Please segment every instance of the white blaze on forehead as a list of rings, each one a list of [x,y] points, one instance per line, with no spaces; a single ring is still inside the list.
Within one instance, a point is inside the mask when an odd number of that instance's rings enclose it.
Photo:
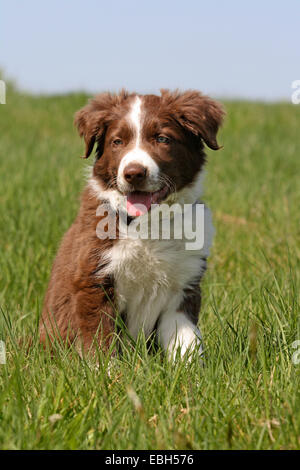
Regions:
[[[140,142],[141,124],[141,107],[142,103],[140,98],[137,96],[134,102],[131,110],[129,116],[131,123],[135,129],[136,135],[136,147],[138,147]]]
[[[128,115],[128,119],[130,123],[134,130],[135,140],[135,144],[134,148],[124,155],[120,163],[118,171],[118,183],[120,187],[127,183],[124,179],[123,173],[126,166],[132,162],[139,163],[147,169],[148,175],[149,184],[157,184],[158,180],[159,172],[160,171],[158,165],[150,155],[140,147],[141,142],[142,120],[142,101],[140,97],[136,96],[131,109]]]

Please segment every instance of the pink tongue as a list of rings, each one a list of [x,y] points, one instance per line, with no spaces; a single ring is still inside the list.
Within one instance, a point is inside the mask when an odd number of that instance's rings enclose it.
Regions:
[[[140,192],[135,191],[137,192],[132,192],[127,195],[127,211],[130,216],[138,216],[146,214],[149,210],[151,206],[152,198],[152,193]]]

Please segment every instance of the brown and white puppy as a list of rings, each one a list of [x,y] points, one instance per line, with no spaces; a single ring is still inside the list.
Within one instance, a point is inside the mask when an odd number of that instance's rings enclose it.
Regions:
[[[206,268],[206,261],[213,234],[210,213],[206,207],[204,214],[204,246],[199,250],[186,250],[186,239],[144,239],[131,236],[101,239],[97,235],[97,225],[103,218],[103,214],[99,216],[99,205],[108,205],[118,214],[125,210],[129,221],[137,217],[153,217],[153,208],[162,204],[190,204],[194,207],[201,195],[203,170],[205,161],[204,144],[215,150],[219,148],[216,135],[224,114],[221,105],[197,91],[182,92],[162,90],[160,95],[140,95],[123,91],[118,94],[103,93],[97,96],[75,115],[75,123],[85,140],[85,158],[89,157],[96,144],[96,157],[92,172],[82,196],[81,206],[77,218],[64,237],[55,260],[45,301],[40,328],[41,342],[56,335],[71,342],[79,338],[85,350],[89,350],[96,340],[101,348],[107,348],[112,339],[117,315],[121,315],[132,337],[136,338],[142,329],[147,337],[154,331],[160,344],[171,356],[179,349],[182,355],[197,345],[201,353],[201,337],[197,325],[201,299],[199,284]],[[128,201],[124,207],[124,195]]]

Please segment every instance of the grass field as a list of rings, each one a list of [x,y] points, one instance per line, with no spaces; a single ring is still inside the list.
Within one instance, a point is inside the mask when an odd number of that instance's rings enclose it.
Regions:
[[[300,191],[300,107],[287,104],[266,104],[243,102],[225,102],[228,115],[219,139],[225,148],[218,152],[208,152],[205,200],[212,210],[217,231],[203,287],[203,304],[200,323],[206,346],[205,368],[200,368],[197,360],[172,366],[160,355],[147,355],[142,337],[134,353],[128,349],[123,358],[114,359],[109,375],[107,369],[108,358],[103,358],[103,366],[98,370],[72,352],[60,348],[53,359],[35,343],[28,352],[18,341],[34,335],[52,262],[60,239],[74,218],[79,205],[79,195],[84,182],[83,176],[87,163],[79,159],[83,146],[72,125],[74,112],[86,102],[85,94],[45,97],[22,96],[10,87],[7,94],[7,105],[0,105],[0,202],[1,206],[0,229],[1,264],[0,279],[0,338],[6,342],[7,364],[0,366],[0,449],[300,449],[300,400],[299,387],[300,365],[293,364],[293,341],[300,338],[299,303],[300,228],[299,221]]]

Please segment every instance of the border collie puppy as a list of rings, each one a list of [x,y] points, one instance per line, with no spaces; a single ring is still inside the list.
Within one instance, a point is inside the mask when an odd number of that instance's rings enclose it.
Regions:
[[[215,151],[219,148],[216,137],[224,112],[220,104],[196,91],[185,92],[161,90],[161,96],[130,93],[123,90],[119,94],[101,93],[75,114],[75,123],[85,142],[85,159],[96,146],[95,160],[91,174],[82,195],[81,204],[77,217],[63,239],[53,265],[40,325],[40,338],[43,343],[57,335],[69,343],[76,340],[85,351],[92,350],[96,343],[102,349],[108,349],[114,335],[117,317],[121,316],[131,337],[135,339],[142,330],[147,338],[154,333],[158,342],[171,358],[178,353],[182,356],[196,347],[201,355],[201,337],[197,324],[201,301],[200,282],[205,271],[213,233],[209,209],[199,202],[202,190],[203,169],[205,161],[204,144]],[[161,212],[161,223],[167,211],[170,226],[166,235],[160,227],[157,236],[142,236],[135,223],[147,220],[145,226],[149,227],[155,214]],[[184,229],[181,236],[175,236],[176,223],[179,228],[194,224],[203,234],[203,244],[188,246],[191,238]],[[203,209],[201,220],[195,216]],[[175,221],[181,211],[180,223]]]

